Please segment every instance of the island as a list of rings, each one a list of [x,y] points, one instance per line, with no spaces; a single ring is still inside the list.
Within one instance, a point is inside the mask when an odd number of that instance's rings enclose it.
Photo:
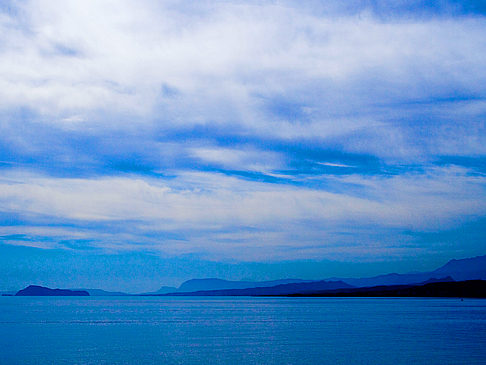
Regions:
[[[62,289],[53,289],[45,287],[33,285],[31,285],[19,291],[14,296],[89,296],[89,292],[82,290],[78,291],[74,290]]]

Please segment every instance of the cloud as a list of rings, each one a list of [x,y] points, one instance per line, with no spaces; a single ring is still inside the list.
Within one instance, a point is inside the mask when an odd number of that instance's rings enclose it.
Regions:
[[[169,255],[197,254],[213,258],[238,259],[243,248],[249,248],[248,258],[269,257],[281,259],[339,255],[368,255],[427,248],[403,232],[441,231],[483,217],[486,95],[485,40],[486,19],[482,7],[474,2],[447,1],[432,5],[423,1],[378,2],[310,2],[303,4],[285,1],[204,1],[191,3],[176,1],[70,1],[30,0],[0,5],[0,203],[4,214],[20,217],[18,226],[4,221],[5,242],[49,248],[123,250],[152,250]]]
[[[0,199],[3,211],[17,214],[35,222],[46,216],[53,222],[60,222],[89,227],[81,231],[83,239],[95,242],[94,246],[109,249],[149,249],[169,254],[198,252],[205,255],[226,255],[230,258],[238,258],[238,247],[246,247],[251,257],[256,257],[262,252],[280,258],[291,258],[297,249],[330,252],[337,248],[344,253],[348,250],[383,250],[386,246],[385,242],[372,249],[369,242],[352,242],[337,231],[353,232],[357,229],[406,230],[421,232],[440,230],[459,225],[469,219],[486,214],[484,183],[484,177],[468,175],[467,171],[456,168],[435,169],[427,174],[406,174],[401,176],[364,178],[356,174],[339,178],[341,184],[356,185],[339,194],[321,190],[248,181],[215,173],[178,173],[175,178],[165,180],[134,177],[106,177],[95,179],[54,178],[17,172],[11,173],[0,182]],[[26,234],[23,227],[9,228],[8,234]],[[50,236],[49,230],[38,228],[40,236]],[[104,229],[103,222],[117,224],[116,228]],[[74,239],[81,234],[71,235],[65,232],[60,235]],[[131,222],[127,229],[122,222]],[[165,232],[161,237],[156,232]]]
[[[204,162],[221,166],[228,169],[263,172],[270,172],[276,170],[280,170],[286,167],[281,156],[276,153],[252,149],[217,148],[211,147],[198,147],[191,150],[192,156]]]
[[[337,163],[325,162],[316,162],[319,164],[324,166],[335,167],[350,168],[355,167],[349,165]]]
[[[197,125],[219,125],[235,132],[286,139],[301,138],[327,138],[369,131],[371,139],[404,134],[389,103],[440,97],[451,93],[484,97],[486,76],[483,65],[485,20],[480,17],[409,19],[384,21],[365,9],[355,14],[315,12],[313,8],[291,6],[287,3],[271,4],[218,3],[187,6],[172,2],[160,3],[147,1],[136,5],[127,1],[72,1],[58,2],[38,0],[17,4],[17,12],[4,14],[0,23],[3,39],[0,62],[1,80],[0,107],[5,110],[27,108],[43,116],[46,121],[83,128],[88,124],[103,129],[112,124],[122,129],[128,123],[155,123],[157,129],[168,130]],[[286,114],[281,104],[276,115],[267,106],[283,97],[296,106]],[[396,139],[407,152],[413,150],[406,136]],[[387,149],[371,151],[384,154]],[[484,105],[479,109],[476,113],[484,113]]]

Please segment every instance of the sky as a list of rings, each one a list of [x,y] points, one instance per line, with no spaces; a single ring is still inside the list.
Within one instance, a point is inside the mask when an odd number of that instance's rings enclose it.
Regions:
[[[366,0],[337,1],[237,1],[3,0],[0,4],[0,290],[10,290],[33,284],[55,287],[95,287],[136,292],[152,290],[196,277],[260,280],[286,278],[320,279],[335,276],[368,276],[382,273],[432,270],[452,259],[486,254],[486,6],[484,1]]]

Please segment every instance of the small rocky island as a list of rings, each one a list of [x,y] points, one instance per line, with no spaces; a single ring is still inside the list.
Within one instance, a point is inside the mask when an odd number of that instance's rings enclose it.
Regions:
[[[31,285],[23,289],[18,291],[14,296],[89,296],[88,292],[83,290],[79,291],[76,291],[64,289],[51,289],[46,287]]]

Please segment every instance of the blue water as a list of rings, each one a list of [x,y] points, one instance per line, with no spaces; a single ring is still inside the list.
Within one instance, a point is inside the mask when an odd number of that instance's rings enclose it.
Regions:
[[[152,364],[150,363],[259,364],[486,364],[486,300],[458,299],[374,298],[177,298],[142,297],[0,297],[0,364]]]

